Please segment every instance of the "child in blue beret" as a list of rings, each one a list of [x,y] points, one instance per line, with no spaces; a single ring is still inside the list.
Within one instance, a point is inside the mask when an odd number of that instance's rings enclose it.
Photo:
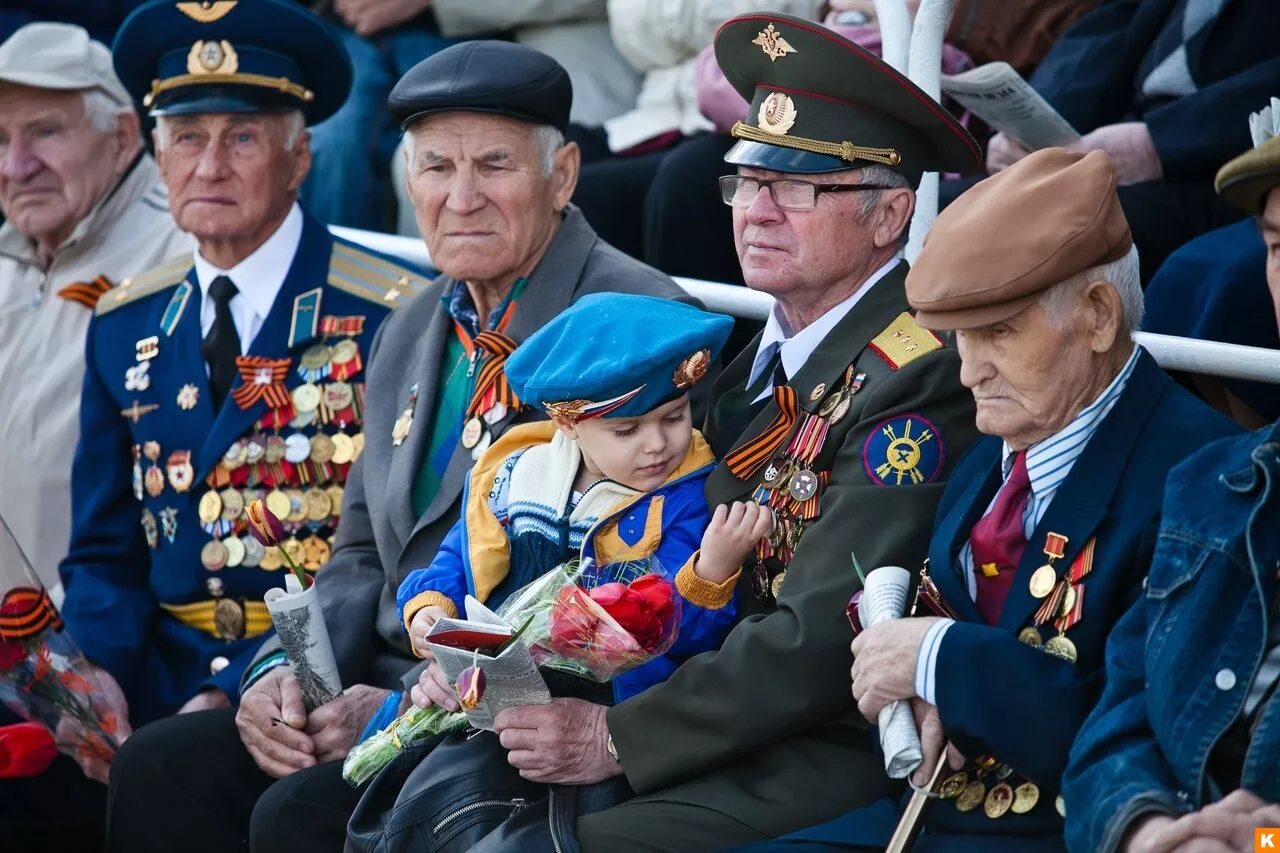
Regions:
[[[463,499],[463,517],[453,527],[430,566],[413,571],[400,586],[396,600],[416,654],[426,654],[425,634],[439,617],[458,615],[467,593],[491,605],[573,557],[590,558],[598,568],[600,582],[610,581],[610,566],[653,556],[668,574],[683,601],[679,636],[669,652],[613,679],[614,697],[618,702],[668,677],[685,657],[717,648],[735,620],[734,591],[741,565],[772,524],[770,511],[754,503],[720,506],[712,516],[704,495],[704,483],[716,461],[700,433],[692,426],[688,392],[717,357],[732,327],[732,319],[681,303],[651,297],[610,293],[585,296],[518,347],[505,363],[508,382],[522,403],[543,408],[552,420],[513,427],[483,453],[472,470]]]

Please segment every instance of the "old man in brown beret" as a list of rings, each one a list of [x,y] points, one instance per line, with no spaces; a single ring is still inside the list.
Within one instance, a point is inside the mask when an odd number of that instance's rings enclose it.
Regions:
[[[1141,584],[1160,514],[1162,484],[1169,469],[1210,439],[1235,433],[1236,427],[1175,384],[1132,339],[1143,309],[1136,252],[1116,195],[1114,166],[1107,155],[1051,149],[1038,152],[977,185],[939,215],[905,284],[919,324],[940,332],[954,332],[962,363],[961,380],[973,392],[981,438],[958,464],[941,500],[926,567],[946,616],[916,615],[871,626],[853,641],[852,690],[861,712],[873,723],[887,702],[909,700],[921,732],[924,760],[912,773],[918,797],[933,797],[916,850],[1061,851],[1064,809],[1057,794],[1070,743],[1099,694],[1106,637]],[[901,810],[882,804],[804,834],[837,850],[851,845],[884,846]]]

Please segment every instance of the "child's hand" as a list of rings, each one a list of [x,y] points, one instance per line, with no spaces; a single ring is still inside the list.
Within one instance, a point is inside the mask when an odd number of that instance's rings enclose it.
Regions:
[[[426,634],[434,625],[438,619],[447,617],[447,612],[441,607],[432,605],[419,609],[410,620],[409,633],[412,648],[418,656],[428,660],[432,658],[426,639]]]
[[[714,583],[723,583],[737,572],[760,540],[770,532],[774,520],[770,509],[757,503],[736,501],[729,505],[718,506],[702,539],[701,549],[695,569],[697,576]]]

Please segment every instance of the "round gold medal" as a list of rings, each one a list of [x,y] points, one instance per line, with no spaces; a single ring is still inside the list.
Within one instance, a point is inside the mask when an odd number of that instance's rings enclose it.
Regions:
[[[1043,599],[1051,593],[1057,581],[1057,574],[1051,565],[1043,565],[1035,570],[1029,582],[1029,588],[1032,595],[1038,599]]]
[[[1017,814],[1024,814],[1032,810],[1038,802],[1040,794],[1038,786],[1031,782],[1027,782],[1014,789],[1014,801],[1010,810]]]
[[[330,546],[322,539],[314,535],[306,538],[302,543],[304,554],[303,567],[310,571],[315,571],[321,568],[329,559],[331,552]]]
[[[307,490],[304,496],[307,520],[321,524],[328,519],[332,511],[332,503],[327,493],[319,488],[312,488]]]
[[[238,537],[232,536],[221,541],[228,554],[226,566],[230,568],[234,568],[242,565],[246,555],[246,550],[244,545]]]
[[[226,548],[219,540],[210,540],[201,548],[201,563],[208,571],[219,571],[225,567],[229,556]]]
[[[279,519],[284,519],[288,517],[291,512],[291,503],[289,498],[282,490],[274,489],[267,494],[264,500],[266,506],[269,511]]]
[[[832,415],[835,410],[844,400],[844,395],[843,391],[837,391],[824,400],[818,411],[818,415],[822,417],[828,417]]]
[[[344,433],[337,433],[331,437],[333,445],[333,455],[331,461],[337,464],[346,464],[351,462],[354,456],[354,444],[351,437]]]
[[[358,346],[355,341],[349,338],[344,338],[332,346],[330,350],[330,359],[335,364],[347,364],[354,360],[358,354]]]
[[[1050,654],[1072,663],[1076,662],[1078,658],[1078,652],[1074,643],[1064,635],[1059,635],[1049,639],[1044,646],[1044,650]]]
[[[302,565],[305,561],[305,550],[301,542],[296,537],[290,537],[284,541],[281,545],[283,549],[293,561],[295,564]]]
[[[238,441],[234,443],[225,451],[221,461],[224,468],[229,471],[235,470],[242,466],[245,462],[246,448],[246,443]]]
[[[940,795],[945,799],[955,799],[964,791],[968,784],[968,774],[964,771],[959,771],[948,777],[942,784],[940,790]]]
[[[219,598],[215,605],[214,617],[215,629],[220,639],[229,641],[239,639],[244,635],[245,625],[245,615],[243,606],[239,602],[226,598]]]
[[[979,780],[974,780],[966,786],[956,799],[956,809],[962,812],[972,811],[982,804],[986,793],[985,785]]]
[[[784,584],[787,572],[783,571],[773,577],[770,583],[770,590],[775,600],[779,598]]]
[[[352,441],[354,450],[352,458],[353,463],[362,453],[365,446],[365,437],[362,431],[352,436]]]
[[[1018,640],[1028,646],[1037,647],[1041,647],[1043,643],[1039,630],[1035,627],[1029,626],[1021,630],[1018,635]]]
[[[322,433],[318,433],[310,438],[310,457],[311,461],[321,464],[329,462],[333,458],[334,448],[334,444],[332,440],[329,436]]]
[[[354,391],[349,383],[341,381],[330,382],[325,388],[324,393],[325,404],[331,412],[339,412],[351,406],[354,400]]]
[[[262,462],[266,454],[265,443],[265,438],[260,435],[256,435],[246,441],[245,450],[245,461],[249,464],[256,464]]]
[[[222,505],[221,517],[228,521],[237,521],[243,513],[245,504],[241,493],[233,488],[228,488],[219,493]]]
[[[477,446],[484,431],[483,421],[477,417],[471,417],[464,425],[461,436],[461,442],[464,448],[469,450]]]
[[[987,816],[992,819],[998,819],[1009,811],[1013,802],[1013,790],[1007,783],[1001,782],[990,790],[985,798],[984,809]]]
[[[307,414],[316,411],[321,401],[321,394],[319,388],[314,384],[309,382],[298,386],[292,390],[291,397],[295,410],[299,413]]]
[[[332,485],[325,489],[325,490],[330,499],[331,505],[331,516],[336,519],[340,514],[344,491],[343,487],[339,485]]]
[[[309,371],[315,371],[322,370],[328,366],[331,356],[330,348],[323,344],[315,344],[303,352],[299,360],[300,366]]]
[[[281,569],[284,564],[284,560],[278,549],[274,547],[266,548],[258,566],[261,570],[274,571]]]
[[[218,492],[211,490],[201,496],[197,509],[199,520],[204,524],[211,524],[220,518],[223,507],[221,496]]]

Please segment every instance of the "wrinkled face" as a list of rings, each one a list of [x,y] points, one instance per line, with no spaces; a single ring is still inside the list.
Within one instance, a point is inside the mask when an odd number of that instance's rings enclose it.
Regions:
[[[435,267],[457,280],[487,282],[525,273],[546,248],[577,181],[577,146],[565,145],[558,150],[552,175],[545,175],[536,135],[531,124],[503,116],[462,111],[428,116],[414,123],[409,130],[407,187],[414,206],[416,219]]]
[[[1073,314],[1061,328],[1054,325],[1042,304],[1035,304],[1010,319],[985,326],[955,332],[962,363],[961,380],[973,393],[976,405],[976,425],[981,432],[1003,438],[1015,449],[1022,449],[1063,429],[1089,401],[1089,391],[1095,383],[1092,342],[1082,317]]]
[[[157,162],[168,190],[171,210],[178,225],[202,241],[252,241],[266,238],[288,211],[311,164],[307,132],[300,132],[291,149],[285,148],[289,120],[281,113],[232,113],[166,117],[155,129]]]
[[[1259,224],[1266,251],[1266,274],[1267,282],[1276,314],[1278,327],[1280,327],[1280,187],[1269,191],[1266,205]]]
[[[118,165],[121,147],[116,134],[97,130],[87,118],[81,93],[57,91],[5,84],[0,85],[0,209],[22,234],[34,240],[56,244],[69,235],[113,185],[122,170]]]
[[[688,451],[692,436],[691,414],[688,396],[684,395],[638,417],[601,418],[582,422],[573,427],[560,427],[571,437],[578,439],[588,471],[640,491],[650,491],[660,486],[683,461]]]
[[[734,238],[745,282],[750,288],[782,298],[794,298],[806,291],[820,292],[865,270],[876,249],[873,243],[871,217],[864,221],[859,212],[859,198],[863,192],[831,192],[819,194],[814,209],[805,211],[785,210],[776,204],[771,192],[762,189],[749,207],[733,209]],[[740,166],[738,174],[763,179],[797,178],[820,184],[856,184],[861,182],[860,170],[814,175],[795,175]]]

